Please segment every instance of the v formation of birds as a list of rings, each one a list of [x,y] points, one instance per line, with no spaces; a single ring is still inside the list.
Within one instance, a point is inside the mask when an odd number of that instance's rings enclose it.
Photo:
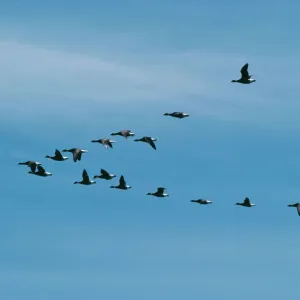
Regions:
[[[34,161],[27,161],[25,162],[19,162],[18,165],[27,165],[30,169],[29,174],[45,177],[52,176],[52,173],[48,172],[43,168],[41,163]],[[248,62],[240,70],[241,75],[240,79],[230,81],[230,82],[245,84],[250,84],[256,82],[248,72]],[[72,153],[74,162],[81,160],[82,154],[89,151],[78,148],[63,149],[62,152],[68,152]],[[85,168],[82,173],[82,181],[75,181],[74,184],[89,185],[95,184],[96,180],[91,180]],[[156,149],[155,143],[158,139],[151,137],[145,136],[138,139],[134,139],[135,142],[141,142],[148,143],[155,151]],[[93,179],[99,179],[110,180],[116,177],[116,174],[111,174],[107,171],[101,168],[100,175],[95,175]],[[166,188],[159,186],[155,192],[148,192],[147,195],[158,197],[167,197],[170,195],[165,192]],[[125,190],[132,188],[127,184],[123,175],[121,175],[119,179],[119,185],[109,186],[116,189]],[[116,141],[107,138],[96,140],[92,140],[93,143],[101,143],[107,150],[108,147],[113,148],[113,144]],[[111,136],[121,136],[127,139],[130,137],[134,137],[136,135],[130,130],[122,130],[111,134]],[[64,161],[70,158],[61,155],[63,154],[56,148],[54,157],[48,155],[44,158],[48,158],[57,161]],[[174,112],[172,113],[164,113],[164,116],[172,116],[170,117],[181,119],[189,117],[189,114],[182,112]],[[252,203],[248,197],[246,197],[243,202],[235,203],[238,205],[250,208],[257,205]],[[201,204],[201,205],[212,204],[212,200],[202,199],[195,200],[190,200],[191,202]],[[295,203],[293,204],[289,204],[288,207],[296,207],[299,217],[300,215],[300,203]]]

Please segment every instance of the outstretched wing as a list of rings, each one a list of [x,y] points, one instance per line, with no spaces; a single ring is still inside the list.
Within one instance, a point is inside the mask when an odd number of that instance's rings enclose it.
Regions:
[[[109,174],[106,170],[102,169],[100,171],[102,175],[103,175],[108,177],[109,175]]]
[[[152,137],[147,137],[146,140],[151,146],[152,148],[156,150],[156,146],[154,142],[151,138]]]
[[[245,206],[246,205],[250,205],[250,201],[248,197],[246,197],[244,201]]]
[[[61,153],[57,148],[55,151],[55,155],[58,159],[62,159],[63,157]]]
[[[73,159],[75,163],[78,159],[80,162],[82,154],[80,149],[76,149],[73,153]]]
[[[113,146],[111,142],[109,141],[111,140],[107,140],[107,145],[111,148],[113,148]]]
[[[297,210],[299,217],[300,215],[300,204],[298,204],[297,206]]]
[[[165,189],[166,188],[160,187],[157,188],[157,193],[159,194],[163,194]]]
[[[35,162],[30,162],[28,165],[33,173],[34,173],[36,169],[36,165],[37,166]]]
[[[248,71],[248,63],[246,63],[241,69],[240,71],[243,79],[249,79],[250,77]]]
[[[120,185],[120,186],[124,186],[125,187],[126,186],[126,182],[123,175],[122,174],[119,181]]]
[[[88,182],[89,181],[89,177],[87,172],[84,168],[82,175],[83,181],[87,181]]]
[[[45,170],[42,166],[38,165],[37,168],[38,168],[38,172],[42,174],[45,173]]]

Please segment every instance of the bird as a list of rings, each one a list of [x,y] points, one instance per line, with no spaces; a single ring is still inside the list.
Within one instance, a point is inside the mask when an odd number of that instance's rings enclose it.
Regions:
[[[151,195],[157,197],[166,197],[170,195],[164,192],[166,188],[162,187],[158,187],[156,192],[154,193],[150,193],[152,192],[147,193],[147,195]]]
[[[97,178],[99,178],[107,180],[111,180],[113,178],[117,176],[115,174],[111,174],[106,171],[107,170],[102,169],[100,170],[101,174],[102,175],[96,175],[95,174],[94,179]]]
[[[35,172],[37,166],[41,166],[42,164],[38,162],[32,161],[27,161],[25,162],[20,162],[17,164],[22,165],[26,165],[30,168],[32,172]]]
[[[110,186],[110,188],[114,188],[119,189],[126,190],[133,187],[130,187],[132,186],[127,185],[123,175],[121,175],[119,181],[119,185],[117,186]]]
[[[76,162],[77,160],[80,161],[82,156],[82,153],[86,153],[88,152],[87,150],[83,150],[79,148],[72,148],[68,150],[66,149],[62,150],[62,152],[71,152],[73,155],[73,161]]]
[[[156,140],[158,139],[154,138],[151,137],[145,136],[139,139],[135,139],[134,141],[136,142],[140,141],[141,142],[145,142],[151,145],[152,148],[156,150],[156,144],[155,146],[154,141],[158,141]]]
[[[116,141],[106,138],[102,138],[104,139],[94,140],[90,141],[94,143],[96,142],[101,143],[103,146],[104,144],[104,146],[107,150],[109,145],[110,148],[114,148],[113,147],[112,143],[115,143]]]
[[[297,203],[293,204],[289,204],[288,207],[296,207],[297,209],[298,214],[300,217],[300,203]]]
[[[135,132],[134,134],[131,130],[126,129],[128,130],[122,130],[118,132],[112,133],[110,134],[113,136],[119,135],[125,137],[126,139],[131,136],[133,136],[131,137],[135,136]]]
[[[183,119],[181,118],[189,117],[189,114],[182,112],[175,112],[171,113],[164,113],[165,116],[170,116],[176,118]]]
[[[87,171],[84,169],[82,173],[82,181],[78,182],[79,181],[75,181],[74,184],[78,184],[87,185],[95,184],[96,183],[95,181],[91,181],[89,178]]]
[[[240,203],[236,203],[236,205],[238,205],[246,207],[251,207],[256,205],[251,203],[249,198],[247,196],[244,200],[244,202]]]
[[[56,149],[55,152],[55,156],[52,156],[46,155],[45,158],[49,158],[56,161],[63,161],[68,159],[70,158],[62,156],[61,152],[60,151]]]
[[[212,202],[213,201],[203,199],[200,199],[196,200],[192,200],[189,202],[193,202],[206,205],[207,204],[211,204]]]
[[[237,80],[233,80],[230,82],[235,82],[245,84],[249,84],[254,82],[257,80],[252,79],[252,75],[249,75],[248,70],[248,63],[247,63],[241,68],[240,72],[241,74],[241,78]]]
[[[48,172],[46,172],[44,168],[40,165],[37,166],[38,171],[30,171],[27,173],[31,174],[44,177],[51,176],[52,176],[52,173]]]

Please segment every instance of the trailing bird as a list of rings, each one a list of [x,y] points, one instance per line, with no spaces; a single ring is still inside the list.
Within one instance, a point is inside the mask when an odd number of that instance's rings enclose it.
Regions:
[[[86,170],[84,169],[82,173],[82,181],[78,182],[79,181],[75,181],[74,184],[78,184],[87,185],[95,184],[96,183],[95,181],[91,181]]]
[[[113,133],[110,134],[113,136],[119,135],[125,137],[127,139],[128,137],[135,136],[135,132],[134,134],[131,130],[121,130],[121,131]]]
[[[164,193],[164,192],[166,188],[162,187],[158,187],[156,192],[154,193],[150,193],[152,192],[147,193],[147,195],[151,195],[157,197],[166,197],[170,195],[166,193]]]
[[[38,162],[32,161],[28,161],[24,162],[19,162],[18,165],[26,165],[30,168],[32,172],[35,172],[37,166],[41,166],[42,164]]]
[[[183,119],[181,118],[189,117],[189,114],[182,112],[175,112],[171,113],[164,113],[165,116],[170,116],[176,118]]]
[[[82,153],[86,153],[88,152],[87,150],[83,150],[79,148],[72,148],[68,150],[66,149],[62,150],[62,152],[71,152],[73,155],[73,161],[76,162],[77,160],[80,161],[82,156]]]
[[[122,174],[119,180],[119,185],[117,186],[112,186],[109,188],[114,188],[119,189],[126,190],[133,187],[130,187],[132,186],[127,185],[123,175]]]
[[[156,140],[158,139],[150,137],[146,136],[143,137],[139,139],[135,139],[134,141],[136,142],[140,141],[141,142],[145,142],[149,144],[149,146],[150,144],[152,148],[156,150],[156,144],[155,146],[154,141],[158,141]]]
[[[244,200],[244,202],[240,203],[236,203],[236,205],[238,205],[246,207],[251,207],[256,205],[254,204],[252,204],[247,196]]]
[[[196,202],[194,203],[205,204],[203,205],[207,204],[211,204],[213,202],[209,200],[199,199],[197,200],[192,200],[189,202]]]
[[[115,143],[116,141],[106,138],[102,138],[104,139],[94,140],[90,141],[94,143],[96,142],[101,143],[107,150],[109,145],[110,148],[114,148],[113,147],[112,143]]]
[[[297,209],[298,214],[300,217],[300,203],[297,203],[293,204],[289,204],[288,207],[296,207]]]
[[[45,158],[49,158],[56,161],[63,161],[68,159],[70,158],[62,156],[61,152],[60,151],[56,149],[55,152],[55,156],[52,156],[46,155]]]
[[[97,178],[99,178],[107,180],[111,180],[113,178],[117,176],[115,174],[111,174],[106,171],[107,170],[102,169],[100,170],[101,174],[102,175],[96,175],[95,174],[94,179]]]
[[[31,174],[44,177],[51,176],[52,176],[52,173],[48,172],[46,172],[44,168],[40,165],[37,166],[38,171],[30,171],[27,173]]]
[[[257,80],[252,79],[252,75],[249,75],[248,70],[248,63],[247,63],[241,68],[240,72],[241,74],[241,78],[237,80],[233,80],[230,82],[235,82],[245,84],[249,84],[254,82]]]

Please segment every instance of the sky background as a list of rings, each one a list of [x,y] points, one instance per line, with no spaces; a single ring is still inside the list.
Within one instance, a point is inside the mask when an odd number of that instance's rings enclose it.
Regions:
[[[295,208],[288,208],[287,204],[299,201],[300,135],[298,70],[300,66],[299,15],[300,4],[295,1],[245,1],[139,0],[82,1],[5,0],[0,3],[0,132],[1,136],[0,283],[0,297],[5,300],[100,299],[114,300],[193,299],[298,299],[300,241],[297,237],[300,219]],[[158,138],[156,152],[145,143],[134,143],[132,138],[114,137],[114,148],[106,150],[102,145],[90,143],[92,139],[102,138],[122,129],[131,129],[138,138],[146,135]],[[80,162],[74,163],[72,159],[60,162],[44,159],[45,155],[53,155],[55,150],[74,147],[87,149]],[[84,167],[92,178],[103,168],[119,177],[110,181],[99,180],[92,186],[73,185],[74,181],[80,180]],[[45,178],[27,174],[28,168],[17,163],[29,160],[39,161],[54,176]],[[240,68],[247,62],[256,82],[249,86],[229,82],[240,77]],[[123,174],[133,189],[122,191],[108,188]],[[147,196],[147,192],[154,192],[158,186],[165,186],[170,197],[163,199]],[[188,112],[191,117],[181,120],[163,116],[164,112]],[[251,209],[233,205],[247,196],[257,205]],[[203,198],[213,200],[213,205],[201,206],[189,200]]]

